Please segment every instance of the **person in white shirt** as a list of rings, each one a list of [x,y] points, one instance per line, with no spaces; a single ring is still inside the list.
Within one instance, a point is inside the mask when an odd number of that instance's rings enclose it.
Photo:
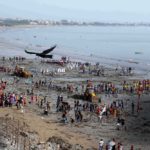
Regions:
[[[110,149],[108,150],[115,150],[116,148],[116,144],[114,139],[110,141],[109,144]]]
[[[99,150],[102,150],[103,148],[104,142],[102,138],[99,143]]]

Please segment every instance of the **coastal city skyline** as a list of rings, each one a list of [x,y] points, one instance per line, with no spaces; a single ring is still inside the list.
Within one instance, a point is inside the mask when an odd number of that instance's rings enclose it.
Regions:
[[[92,21],[113,22],[148,22],[150,18],[149,1],[147,0],[138,0],[140,1],[135,0],[129,1],[131,0],[121,0],[123,1],[117,0],[110,1],[106,0],[93,0],[95,1],[85,0],[80,1],[78,0],[74,1],[64,0],[63,1],[57,0],[53,1],[43,0],[44,1],[36,0],[23,0],[21,1],[17,0],[13,0],[13,4],[11,0],[0,1],[1,10],[0,11],[0,17],[3,18],[16,18],[37,19],[42,19],[59,20],[64,19],[78,21]]]

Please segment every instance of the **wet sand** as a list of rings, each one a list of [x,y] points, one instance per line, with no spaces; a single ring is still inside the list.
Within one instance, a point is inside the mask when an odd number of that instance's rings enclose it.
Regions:
[[[122,99],[124,100],[128,98],[130,99],[127,109],[128,114],[127,114],[125,119],[126,121],[127,131],[123,130],[117,131],[116,128],[116,118],[111,117],[107,120],[102,123],[99,123],[95,114],[88,112],[83,112],[83,118],[88,121],[84,122],[71,124],[71,123],[64,124],[60,123],[62,113],[56,111],[56,103],[57,97],[60,93],[60,92],[52,89],[48,90],[47,87],[42,87],[38,88],[34,88],[34,93],[39,96],[39,100],[46,95],[48,101],[50,101],[51,108],[50,112],[48,116],[43,116],[43,109],[39,108],[36,102],[32,104],[28,103],[30,101],[30,97],[31,96],[27,95],[27,104],[24,108],[24,113],[21,113],[21,110],[17,110],[16,105],[11,108],[0,108],[0,117],[4,116],[8,113],[10,117],[14,117],[21,121],[25,121],[29,125],[29,129],[37,133],[41,141],[47,141],[48,137],[56,136],[66,140],[69,143],[73,145],[78,144],[82,145],[84,149],[92,148],[97,150],[99,141],[102,137],[105,143],[110,139],[115,138],[117,142],[122,142],[125,150],[128,150],[131,145],[133,144],[135,148],[140,148],[143,150],[147,150],[150,148],[149,141],[150,132],[149,123],[150,118],[148,113],[150,106],[149,98],[149,94],[143,94],[141,99],[141,103],[142,109],[139,114],[131,115],[131,106],[130,106],[132,99],[135,101],[137,100],[137,96],[130,96],[126,94],[118,94],[117,98],[111,96],[106,98],[104,94],[97,95],[102,97],[102,103],[106,104],[111,102],[117,99]],[[92,80],[94,84],[103,81],[110,81],[117,85],[121,86],[122,80],[131,81],[135,78],[136,79],[142,80],[144,77],[139,76],[138,74],[134,74],[130,77],[131,76],[120,76],[113,70],[107,67],[106,71],[105,76],[100,76],[90,75],[86,73],[80,73],[78,69],[68,70],[64,73],[58,73],[54,76],[46,75],[41,74],[41,68],[48,68],[52,70],[61,67],[54,64],[50,64],[42,63],[38,60],[27,59],[23,62],[12,62],[6,61],[4,64],[1,60],[1,65],[8,66],[13,69],[17,63],[20,66],[24,66],[27,70],[31,70],[35,77],[31,79],[18,78],[19,81],[13,85],[11,83],[14,77],[9,74],[1,72],[0,76],[2,80],[7,80],[8,82],[7,88],[4,90],[7,92],[26,93],[26,89],[31,89],[32,85],[29,84],[30,79],[33,83],[41,78],[41,80],[46,79],[48,83],[51,79],[55,85],[65,86],[68,84],[73,84],[75,87],[81,84],[82,81],[85,85],[87,80]],[[70,103],[73,110],[74,99],[69,97],[67,92],[61,92],[63,96],[65,101]],[[73,111],[68,115],[73,117]],[[79,101],[82,103],[82,100]]]

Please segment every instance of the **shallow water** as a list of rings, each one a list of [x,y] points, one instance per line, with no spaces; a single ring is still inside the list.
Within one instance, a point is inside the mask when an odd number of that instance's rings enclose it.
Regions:
[[[41,51],[46,48],[48,48],[54,44],[58,45],[56,49],[52,53],[55,55],[64,55],[72,58],[79,59],[87,61],[103,63],[107,65],[126,65],[149,71],[150,67],[150,61],[149,57],[150,53],[150,27],[98,27],[88,26],[84,27],[72,26],[56,26],[52,27],[44,26],[43,27],[27,28],[9,28],[1,29],[0,34],[0,39],[1,55],[10,55],[14,54],[19,55],[24,55],[28,57],[33,57],[30,55],[25,54],[24,49],[28,49],[37,51]],[[5,49],[5,51],[1,50],[7,45],[2,42],[9,43]],[[140,54],[135,54],[135,52],[140,52]],[[9,52],[13,51],[13,53]]]

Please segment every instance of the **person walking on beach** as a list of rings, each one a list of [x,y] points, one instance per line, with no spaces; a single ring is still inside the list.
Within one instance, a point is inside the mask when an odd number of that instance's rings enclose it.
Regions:
[[[109,150],[116,150],[116,146],[115,139],[114,139],[110,141],[109,146]]]
[[[123,146],[122,143],[119,142],[118,145],[117,150],[123,150]]]
[[[121,121],[121,125],[122,129],[125,129],[126,131],[125,120],[123,117],[120,121]]]
[[[134,150],[134,146],[132,144],[130,150]]]
[[[131,105],[132,109],[132,114],[134,114],[134,103],[133,101]]]
[[[102,138],[99,143],[99,150],[103,150],[104,142]]]

